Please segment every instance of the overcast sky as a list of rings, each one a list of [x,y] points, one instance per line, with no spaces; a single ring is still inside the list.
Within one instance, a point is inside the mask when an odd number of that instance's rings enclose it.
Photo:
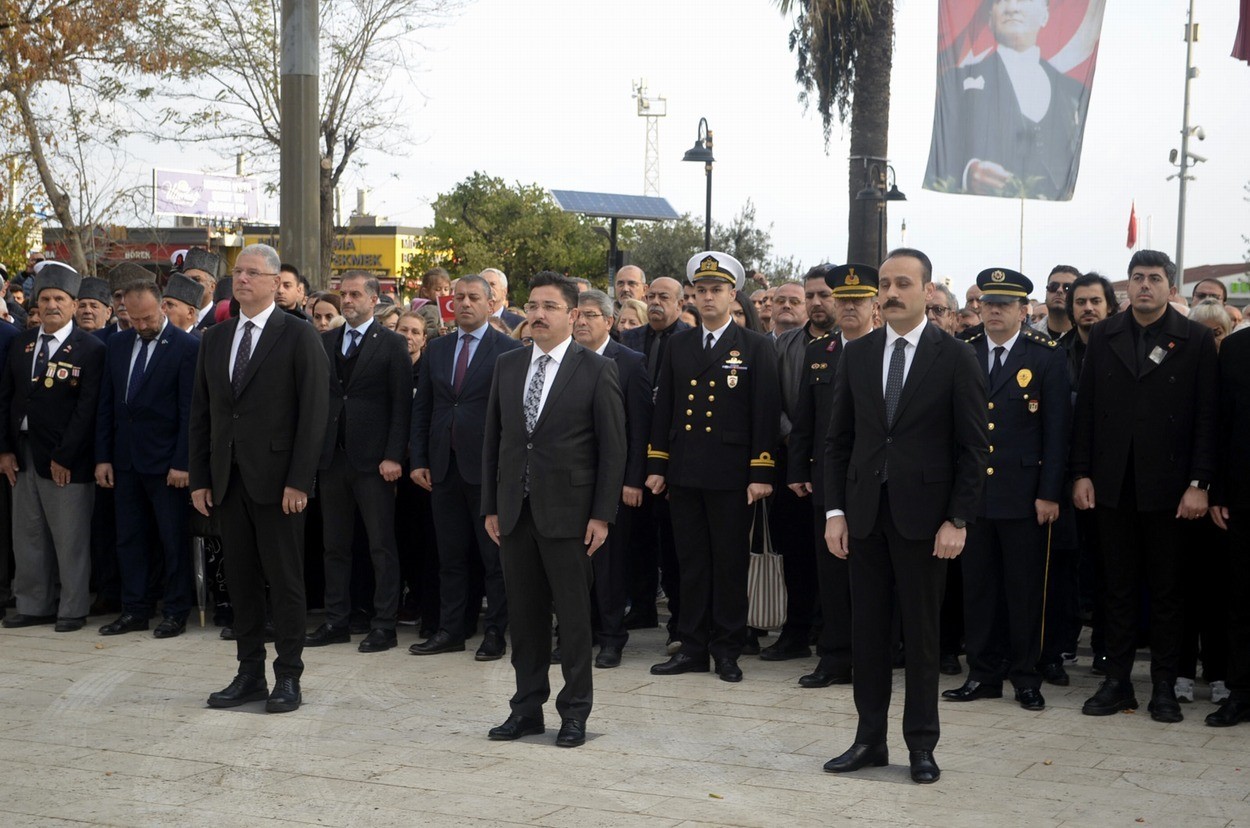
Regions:
[[[699,117],[707,117],[715,136],[713,218],[725,222],[750,198],[763,225],[773,224],[774,254],[794,256],[806,266],[845,257],[848,132],[836,127],[826,153],[817,113],[804,112],[796,97],[794,56],[786,49],[790,25],[768,0],[637,0],[624,4],[560,0],[477,0],[448,26],[425,34],[420,74],[397,80],[410,96],[410,147],[403,157],[367,156],[364,169],[349,176],[343,204],[353,206],[356,186],[370,187],[370,210],[403,225],[430,223],[432,199],[475,171],[545,187],[642,194],[645,132],[631,96],[631,81],[646,77],[651,95],[666,96],[668,116],[660,121],[660,191],[678,210],[703,219],[704,178],[701,166],[680,161],[695,139]],[[1185,0],[1108,2],[1075,196],[1069,203],[1025,203],[1023,269],[1037,284],[1059,262],[1120,276],[1128,260],[1125,239],[1130,206],[1135,199],[1143,242],[1172,253],[1176,237],[1177,187],[1167,153],[1179,144],[1183,88]],[[888,149],[907,202],[890,206],[889,245],[905,242],[929,252],[938,276],[950,276],[960,293],[984,266],[1016,266],[1020,259],[1020,201],[933,193],[922,189],[933,115],[937,6],[932,0],[898,0]],[[1203,126],[1208,139],[1190,148],[1211,160],[1197,166],[1189,190],[1186,265],[1239,262],[1245,254],[1250,212],[1244,187],[1249,180],[1250,66],[1230,57],[1238,4],[1199,0],[1195,16],[1202,29],[1194,60],[1202,75],[1193,83],[1192,122]],[[233,173],[233,166],[163,147],[149,158],[165,166]]]

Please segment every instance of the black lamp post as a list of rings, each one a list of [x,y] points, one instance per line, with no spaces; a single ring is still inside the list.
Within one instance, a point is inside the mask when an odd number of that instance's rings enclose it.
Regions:
[[[869,167],[866,185],[856,196],[857,200],[876,201],[878,214],[878,264],[885,259],[885,221],[886,203],[890,201],[906,201],[906,196],[897,187],[895,169],[887,163],[872,163]]]
[[[697,139],[693,147],[685,152],[683,161],[704,163],[706,176],[705,235],[704,250],[710,249],[711,219],[712,168],[715,160],[712,153],[713,141],[713,135],[705,118],[701,118],[699,123]]]

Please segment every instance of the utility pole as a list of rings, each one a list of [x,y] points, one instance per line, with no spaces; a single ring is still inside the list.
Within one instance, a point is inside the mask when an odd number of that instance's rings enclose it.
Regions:
[[[1182,136],[1179,158],[1179,195],[1175,259],[1178,275],[1178,289],[1184,286],[1184,260],[1187,184],[1191,177],[1188,173],[1194,159],[1189,152],[1189,139],[1194,130],[1190,125],[1190,103],[1191,81],[1199,74],[1193,63],[1193,47],[1198,35],[1197,26],[1194,22],[1194,0],[1190,0],[1185,35],[1187,45],[1184,93]]]
[[[329,275],[320,273],[320,192],[319,109],[319,33],[318,0],[282,0],[281,9],[280,106],[281,124],[280,145],[280,212],[279,253],[283,260],[296,265],[317,286],[324,285]]]
[[[642,79],[634,83],[633,95],[637,103],[637,115],[646,119],[646,141],[644,161],[644,183],[643,194],[649,196],[659,196],[659,154],[658,119],[666,116],[666,100],[663,96],[652,98],[647,97],[646,80]]]

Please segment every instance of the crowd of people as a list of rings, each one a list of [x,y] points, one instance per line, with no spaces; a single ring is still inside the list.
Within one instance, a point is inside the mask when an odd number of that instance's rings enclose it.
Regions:
[[[713,673],[727,683],[744,680],[742,657],[807,661],[802,688],[853,685],[860,722],[854,746],[825,767],[839,773],[887,762],[885,719],[893,668],[907,670],[903,729],[916,782],[936,781],[939,704],[1001,699],[1007,682],[1024,710],[1044,710],[1044,685],[1068,686],[1083,625],[1091,627],[1089,671],[1105,679],[1082,712],[1102,716],[1139,706],[1131,676],[1137,648],[1150,646],[1150,716],[1161,723],[1182,721],[1182,704],[1210,698],[1209,726],[1250,722],[1250,449],[1238,425],[1250,417],[1250,335],[1219,280],[1199,282],[1187,302],[1174,263],[1156,250],[1133,254],[1122,297],[1107,277],[1057,265],[1039,285],[1008,267],[983,270],[961,305],[920,250],[896,249],[879,265],[815,266],[801,279],[745,292],[764,278],[717,250],[695,254],[683,279],[626,266],[614,273],[613,296],[555,272],[534,275],[523,308],[511,308],[508,277],[495,267],[455,278],[439,267],[424,274],[419,296],[401,306],[365,271],[344,272],[334,290],[316,291],[269,246],[247,246],[228,272],[215,252],[184,250],[167,280],[129,263],[98,279],[37,256],[6,286],[0,330],[0,590],[4,628],[48,625],[68,634],[105,615],[98,634],[182,635],[197,604],[238,648],[239,675],[208,701],[216,708],[263,700],[271,713],[298,709],[304,648],[350,644],[369,654],[398,647],[398,628],[416,627],[413,656],[461,653],[480,633],[475,660],[497,661],[511,650],[518,683],[508,720],[489,735],[502,741],[542,732],[550,663],[563,670],[558,745],[581,745],[592,703],[592,671],[621,665],[632,631],[666,625],[667,643],[651,674]],[[762,542],[761,524],[784,561],[787,615],[774,640],[748,625],[748,559]],[[968,670],[964,683],[938,695],[938,676]],[[274,643],[273,690],[266,679],[266,642]],[[321,608],[324,620],[308,630],[307,610]]]

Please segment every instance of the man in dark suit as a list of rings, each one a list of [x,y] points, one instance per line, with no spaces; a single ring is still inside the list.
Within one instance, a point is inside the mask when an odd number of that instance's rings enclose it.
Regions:
[[[910,752],[911,777],[918,783],[935,783],[941,774],[932,754],[938,738],[939,617],[947,562],[964,550],[967,528],[978,512],[988,451],[984,373],[977,365],[973,350],[925,320],[927,288],[932,279],[932,266],[924,252],[906,248],[892,251],[879,270],[879,302],[886,327],[848,344],[838,370],[826,456],[826,540],[832,554],[849,560],[853,605],[853,683],[859,726],[852,748],[825,764],[825,771],[840,773],[888,763],[887,716],[891,692],[891,624],[897,601],[905,647],[907,677],[902,731]]]
[[[687,279],[695,288],[702,326],[673,336],[662,365],[648,454],[646,487],[657,497],[667,488],[672,505],[679,563],[682,611],[678,632],[682,647],[665,662],[651,667],[652,675],[708,672],[710,655],[721,681],[740,682],[743,674],[737,662],[747,638],[747,576],[754,503],[771,495],[780,418],[780,396],[776,352],[770,339],[734,324],[729,307],[746,279],[741,263],[727,254],[709,251],[695,254],[687,263]]]
[[[40,326],[22,333],[12,340],[0,382],[0,469],[13,487],[16,614],[4,619],[4,627],[18,627],[54,623],[57,633],[82,629],[89,609],[90,529],[94,495],[93,439],[99,388],[103,373],[104,347],[96,337],[75,328],[72,323],[81,276],[65,265],[49,261],[37,274],[33,291],[40,315]]]
[[[256,243],[242,249],[233,268],[234,297],[239,303],[239,316],[205,331],[197,363],[190,434],[190,481],[193,505],[206,518],[214,508],[220,510],[227,578],[233,607],[239,671],[228,687],[209,696],[208,705],[223,708],[265,699],[267,712],[288,712],[299,708],[306,609],[303,570],[303,521],[326,429],[328,387],[326,354],[312,326],[281,312],[275,302],[280,261],[274,248]],[[275,637],[274,690],[269,693],[265,673],[266,581],[269,591]]]
[[[329,416],[321,462],[320,485],[324,539],[326,621],[304,639],[306,647],[350,642],[352,554],[356,511],[364,524],[373,565],[374,585],[373,614],[368,635],[359,645],[360,652],[380,652],[396,646],[396,623],[400,586],[398,549],[395,534],[395,490],[407,449],[412,403],[412,370],[404,338],[372,320],[378,298],[379,282],[364,271],[349,271],[342,276],[339,289],[345,325],[321,335],[329,366]]]
[[[491,290],[492,314],[502,320],[510,330],[515,329],[525,318],[509,310],[509,293],[507,275],[497,268],[485,268],[479,275],[489,283]]]
[[[106,376],[101,386],[95,445],[97,486],[114,492],[117,533],[117,554],[123,611],[116,620],[99,628],[102,635],[115,635],[148,629],[155,607],[149,596],[150,550],[162,550],[164,584],[161,621],[153,632],[156,638],[171,638],[182,634],[193,601],[187,502],[188,470],[188,434],[194,373],[199,340],[169,322],[160,310],[160,292],[152,282],[144,281],[127,286],[124,299],[132,328],[112,336],[107,346]]]
[[[1183,717],[1175,693],[1182,637],[1184,597],[1182,571],[1185,550],[1180,520],[1204,518],[1217,465],[1218,367],[1216,348],[1210,328],[1187,319],[1168,304],[1177,291],[1177,268],[1165,253],[1142,249],[1133,255],[1128,269],[1130,310],[1096,324],[1090,332],[1076,402],[1072,447],[1073,501],[1078,509],[1096,509],[1105,580],[1107,676],[1096,694],[1086,701],[1082,713],[1103,716],[1138,707],[1130,677],[1136,648],[1142,580],[1150,588],[1151,717],[1160,722],[1180,722]]]
[[[627,460],[619,510],[607,547],[593,557],[594,595],[598,624],[595,634],[600,650],[595,660],[595,667],[610,668],[618,666],[628,635],[624,622],[625,605],[628,595],[631,554],[630,542],[634,515],[642,503],[647,441],[651,425],[652,403],[651,389],[643,355],[614,341],[609,336],[614,316],[613,300],[599,290],[588,290],[579,295],[577,316],[572,334],[580,346],[616,362],[625,407],[627,436]]]
[[[981,289],[984,333],[971,339],[979,363],[987,378],[988,418],[993,426],[990,466],[986,468],[985,495],[962,557],[965,633],[970,677],[961,687],[943,692],[943,698],[960,702],[1001,697],[1004,678],[1012,681],[1017,702],[1026,710],[1044,709],[1038,665],[1041,651],[1043,601],[1053,527],[1060,515],[1060,500],[1065,488],[1070,402],[1065,354],[1056,341],[1022,326],[1033,283],[1022,274],[1006,268],[990,268],[978,274],[977,283]]]
[[[570,279],[545,271],[532,279],[526,311],[535,345],[502,355],[496,364],[486,413],[481,506],[486,532],[500,544],[512,623],[513,663],[517,686],[508,720],[488,733],[492,740],[511,740],[544,731],[542,708],[550,694],[551,613],[553,605],[560,628],[564,685],[555,702],[562,724],[555,744],[571,748],[585,743],[585,723],[592,708],[591,558],[606,540],[619,503],[626,462],[625,416],[615,362],[592,353],[571,340],[572,325],[577,315],[578,291]]]
[[[825,511],[824,450],[833,408],[833,385],[846,344],[872,331],[877,291],[877,269],[864,265],[850,264],[839,266],[825,265],[824,279],[833,296],[835,331],[810,343],[805,352],[795,416],[789,444],[789,488],[800,497],[811,497],[819,610],[822,624],[816,648],[819,659],[816,669],[798,679],[801,687],[814,688],[851,683],[852,624],[850,579],[847,561],[829,553],[824,539]]]
[[[490,283],[480,275],[467,275],[457,281],[454,297],[457,332],[431,340],[424,355],[413,406],[410,445],[413,482],[430,492],[438,547],[441,609],[434,636],[409,648],[417,656],[465,650],[466,605],[469,588],[470,556],[479,556],[484,567],[487,606],[484,638],[474,658],[480,661],[499,660],[506,650],[504,635],[508,622],[507,602],[498,546],[486,532],[480,517],[483,428],[494,364],[499,355],[522,345],[488,325],[494,294]],[[431,627],[435,619],[423,619]]]

